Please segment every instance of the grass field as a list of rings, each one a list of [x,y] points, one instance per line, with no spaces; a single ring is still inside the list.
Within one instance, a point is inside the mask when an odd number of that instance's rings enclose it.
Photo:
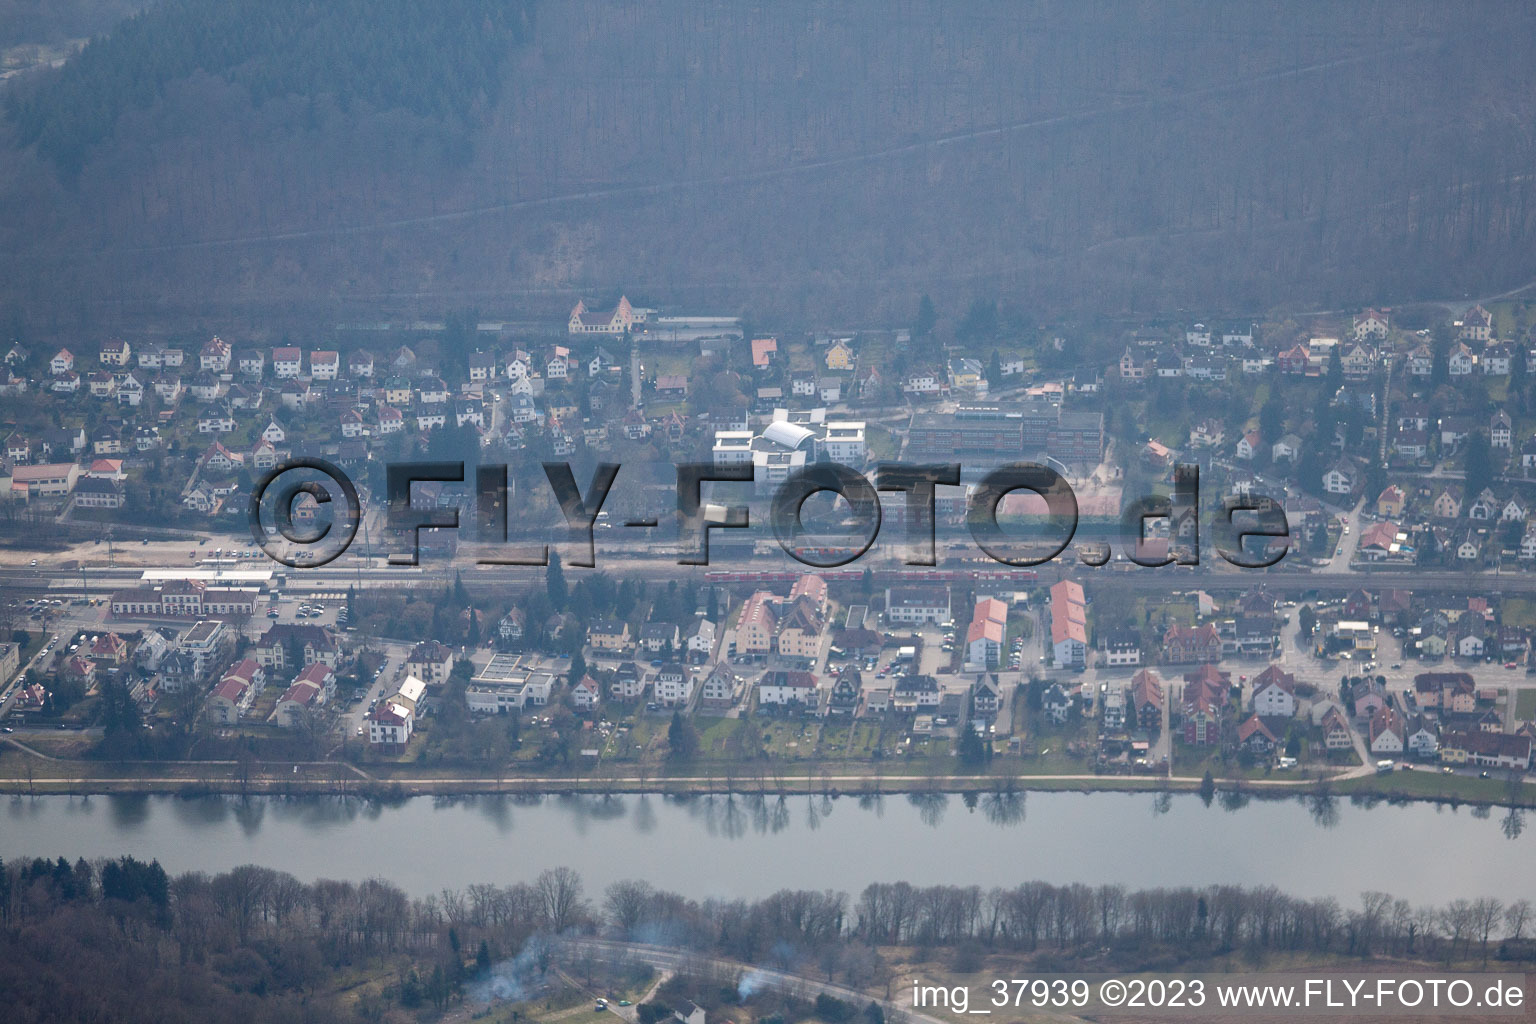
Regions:
[[[1343,793],[1376,793],[1391,796],[1477,801],[1505,801],[1509,794],[1509,782],[1494,771],[1488,780],[1464,774],[1443,774],[1435,765],[1426,768],[1375,775],[1341,781],[1336,788]],[[1518,790],[1521,802],[1528,805],[1536,798],[1536,784],[1521,783]]]
[[[1529,721],[1536,720],[1536,689],[1524,689],[1517,692],[1515,712],[1517,718],[1523,721]]]
[[[1501,604],[1502,621],[1506,624],[1526,628],[1536,627],[1536,601],[1526,597],[1511,596],[1504,598]]]

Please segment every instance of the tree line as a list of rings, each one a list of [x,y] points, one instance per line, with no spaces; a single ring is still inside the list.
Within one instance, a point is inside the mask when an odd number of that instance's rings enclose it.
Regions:
[[[502,60],[528,29],[522,5],[484,0],[446,0],[426,6],[399,0],[337,0],[323,5],[297,0],[205,4],[189,0],[165,0],[90,43],[75,59],[28,91],[8,97],[8,112],[24,145],[36,144],[40,153],[68,173],[79,170],[93,146],[109,138],[125,111],[150,107],[174,83],[203,75],[220,77],[242,88],[257,108],[270,99],[329,99],[353,115],[399,110],[460,133],[499,98]]]
[[[222,873],[168,875],[159,864],[128,857],[90,861],[61,858],[0,863],[0,987],[25,1019],[175,1020],[180,1019],[334,1019],[339,1010],[323,998],[326,978],[347,967],[388,965],[395,973],[384,997],[405,1006],[449,1004],[501,960],[536,949],[547,958],[550,938],[595,935],[673,947],[810,974],[865,989],[892,981],[880,947],[911,946],[975,963],[986,953],[1011,954],[1062,967],[1106,957],[1121,969],[1156,969],[1203,958],[1240,954],[1261,962],[1267,956],[1396,957],[1453,962],[1530,959],[1531,902],[1490,897],[1419,906],[1382,892],[1366,891],[1352,907],[1331,897],[1297,898],[1271,887],[1220,885],[1138,889],[1029,881],[1013,887],[873,883],[856,896],[834,890],[782,890],[759,899],[694,899],[635,880],[618,881],[590,897],[578,872],[562,866],[509,886],[478,884],[415,898],[389,880],[302,882],[287,872],[246,864]]]

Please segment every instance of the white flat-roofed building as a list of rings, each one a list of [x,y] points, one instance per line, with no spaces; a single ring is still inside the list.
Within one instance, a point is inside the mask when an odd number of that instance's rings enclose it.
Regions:
[[[887,587],[885,614],[888,622],[908,624],[925,622],[942,623],[951,619],[951,596],[949,588],[942,586]]]
[[[866,437],[866,424],[862,421],[828,421],[825,427],[825,434],[819,446],[831,461],[857,467],[864,463],[867,454]]]
[[[753,446],[754,434],[749,430],[723,430],[716,432],[713,450],[713,462],[716,467],[749,464],[753,462]]]

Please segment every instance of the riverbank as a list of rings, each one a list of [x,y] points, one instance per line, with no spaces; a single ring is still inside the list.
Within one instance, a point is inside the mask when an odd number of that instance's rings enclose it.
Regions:
[[[431,769],[402,765],[370,765],[365,768],[346,762],[109,762],[49,757],[9,739],[0,757],[0,795],[98,795],[131,793],[177,795],[358,795],[384,798],[515,794],[666,794],[859,795],[863,794],[1059,792],[1198,793],[1205,784],[1203,777],[1137,775],[859,772],[834,774],[816,769],[754,773],[643,772],[499,775],[465,773],[462,767]],[[1366,796],[1457,805],[1528,808],[1536,805],[1536,784],[1423,770],[1379,774],[1352,769],[1330,775],[1213,779],[1215,793]]]

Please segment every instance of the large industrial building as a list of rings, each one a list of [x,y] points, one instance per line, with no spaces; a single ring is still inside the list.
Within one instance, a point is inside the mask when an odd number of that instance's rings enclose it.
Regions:
[[[1087,411],[1068,411],[1053,402],[1032,400],[1006,405],[961,405],[952,412],[915,412],[911,418],[905,457],[911,461],[951,461],[986,460],[989,464],[1043,454],[1068,464],[1092,465],[1101,460],[1103,451],[1103,413]]]

